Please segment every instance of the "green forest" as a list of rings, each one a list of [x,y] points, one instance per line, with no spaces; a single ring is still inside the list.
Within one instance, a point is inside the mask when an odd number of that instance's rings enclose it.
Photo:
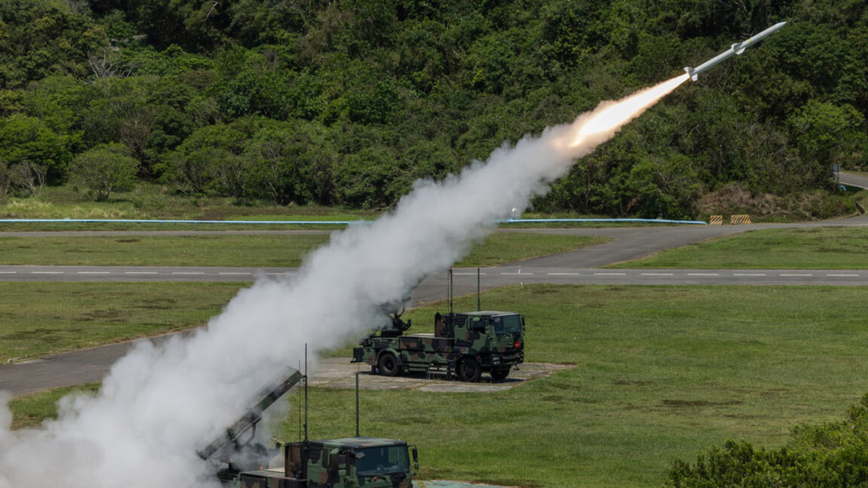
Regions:
[[[179,195],[232,197],[240,205],[318,205],[360,209],[389,209],[420,178],[439,179],[487,156],[494,149],[555,124],[566,123],[600,103],[671,78],[777,22],[789,21],[785,29],[691,83],[687,83],[575,166],[547,195],[534,200],[535,210],[617,216],[688,218],[733,202],[807,206],[807,215],[818,219],[847,211],[829,166],[858,171],[866,166],[868,95],[868,4],[861,0],[383,0],[5,0],[0,3],[0,198],[37,196],[44,185],[73,185],[99,201],[141,182],[156,183]]]

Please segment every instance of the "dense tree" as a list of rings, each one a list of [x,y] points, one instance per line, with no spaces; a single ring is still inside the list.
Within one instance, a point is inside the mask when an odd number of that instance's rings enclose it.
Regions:
[[[139,163],[139,178],[165,181],[184,193],[234,196],[238,201],[308,202],[378,208],[391,207],[417,178],[441,178],[504,144],[572,119],[606,99],[614,99],[670,77],[779,20],[789,20],[787,27],[744,55],[676,91],[577,166],[535,207],[623,216],[692,217],[700,196],[738,186],[753,194],[833,191],[828,166],[865,168],[868,148],[864,119],[868,109],[868,5],[855,0],[758,2],[699,0],[630,1],[509,0],[505,1],[431,0],[244,0],[228,2],[193,0],[144,0],[39,1],[10,0],[0,3],[0,156],[10,168],[24,160],[47,167],[49,185],[64,182],[71,157],[104,144],[124,144]]]
[[[319,125],[300,121],[295,123],[270,124],[255,134],[252,144],[245,151],[244,156],[248,162],[248,193],[252,196],[267,199],[282,205],[293,203],[313,203],[328,205],[336,202],[336,193],[334,177],[337,153],[333,148],[326,131]]]
[[[48,167],[48,179],[52,182],[60,182],[65,178],[67,166],[72,157],[70,136],[60,135],[51,130],[44,122],[37,118],[19,114],[16,114],[4,119],[0,119],[0,158],[12,165],[28,161]]]
[[[791,439],[786,446],[780,449],[770,449],[756,448],[747,442],[728,441],[722,448],[713,448],[698,456],[695,464],[677,460],[670,472],[670,486],[677,488],[731,486],[849,486],[868,486],[868,395],[864,395],[859,405],[850,407],[846,420],[818,425],[800,425],[793,429]]]
[[[107,144],[98,146],[82,153],[75,157],[70,165],[69,171],[71,181],[76,185],[87,189],[99,201],[107,201],[111,193],[130,189],[135,185],[139,162],[130,156],[130,150],[125,146],[118,144]]]

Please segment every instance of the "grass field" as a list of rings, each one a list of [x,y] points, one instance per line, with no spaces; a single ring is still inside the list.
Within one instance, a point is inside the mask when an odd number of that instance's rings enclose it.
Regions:
[[[237,283],[15,283],[0,283],[0,363],[13,358],[30,357],[166,333],[204,324],[208,318],[220,312],[229,299],[244,285]]]
[[[280,206],[263,203],[240,205],[231,198],[206,197],[192,198],[174,194],[162,185],[141,183],[134,191],[113,194],[109,202],[94,202],[68,185],[59,187],[45,187],[39,197],[13,198],[0,202],[0,219],[102,219],[169,220],[244,221],[349,221],[372,220],[383,214],[384,210],[354,210],[335,207],[301,206],[294,205]],[[308,224],[276,224],[266,225],[244,224],[198,224],[102,223],[0,223],[0,232],[28,231],[117,230],[172,230],[305,229],[334,230],[343,226]],[[544,213],[529,211],[520,216],[525,219],[579,219],[610,218],[604,215],[590,215],[571,212]],[[589,227],[633,226],[638,224],[598,223],[567,223],[545,224],[524,223],[503,225],[510,228],[556,227],[560,228]]]
[[[868,269],[868,228],[858,227],[816,227],[812,228],[770,229],[754,230],[662,252],[645,259],[618,264],[610,267],[619,268],[678,268],[701,269]]]
[[[362,433],[402,438],[418,445],[423,457],[423,477],[474,480],[521,486],[660,486],[670,462],[674,458],[692,459],[697,451],[730,438],[751,440],[767,446],[780,446],[795,422],[836,419],[868,389],[868,362],[863,360],[868,333],[864,326],[863,290],[838,288],[715,287],[604,287],[533,286],[485,293],[484,308],[520,310],[528,316],[528,361],[577,363],[576,368],[507,392],[490,394],[450,394],[410,391],[364,392]],[[353,430],[352,391],[316,390],[311,399],[311,431],[317,438],[345,435]],[[431,309],[407,313],[416,325],[431,324]],[[294,439],[296,424],[290,417],[284,435]],[[476,309],[472,298],[456,307]]]
[[[306,254],[329,241],[329,234],[247,235],[217,235],[156,236],[150,235],[51,237],[0,237],[0,264],[16,265],[182,266],[295,267],[299,266]],[[487,266],[573,250],[605,241],[605,238],[575,236],[516,233],[496,233],[487,237],[483,243],[474,247],[470,254],[457,266]]]
[[[483,308],[521,311],[527,318],[527,361],[573,363],[576,368],[500,393],[430,393],[415,391],[362,391],[362,435],[402,438],[419,447],[423,479],[460,479],[529,487],[594,487],[661,486],[672,459],[693,459],[699,451],[728,439],[745,439],[762,446],[781,446],[795,423],[837,419],[868,390],[868,363],[864,360],[868,331],[864,326],[864,290],[856,288],[808,287],[633,287],[536,285],[492,291],[483,295]],[[348,436],[354,432],[353,392],[311,388],[310,433],[313,438]],[[431,330],[433,308],[408,311],[416,331]],[[296,440],[297,416],[290,414],[283,431],[284,440]],[[476,309],[474,296],[456,302],[456,310]]]
[[[46,418],[56,418],[57,414],[56,402],[62,397],[72,393],[81,394],[92,394],[98,391],[100,383],[61,388],[31,394],[15,398],[10,401],[9,406],[14,413],[11,428],[16,429],[38,427]]]

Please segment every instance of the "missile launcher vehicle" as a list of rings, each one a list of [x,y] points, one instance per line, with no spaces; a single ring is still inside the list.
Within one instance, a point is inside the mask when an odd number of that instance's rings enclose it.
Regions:
[[[306,385],[306,376],[289,367],[282,376],[262,390],[257,401],[229,428],[210,443],[196,450],[200,457],[219,466],[218,477],[226,487],[237,488],[409,488],[413,486],[412,478],[419,469],[417,449],[400,440],[368,437],[358,437],[312,441],[307,439],[305,420],[305,440],[282,445],[283,467],[270,467],[276,458],[280,458],[281,446],[270,448],[254,442],[256,425],[260,422],[264,411],[294,386],[303,381]],[[411,452],[413,464],[411,470],[410,457]]]
[[[392,316],[391,326],[365,337],[354,350],[352,362],[370,364],[373,372],[393,377],[403,373],[444,373],[449,377],[457,376],[461,380],[471,382],[479,381],[483,372],[487,372],[495,380],[504,380],[512,368],[524,362],[524,318],[516,312],[486,311],[463,313],[435,314],[435,333],[405,334],[411,325],[410,321],[404,322],[397,313]]]

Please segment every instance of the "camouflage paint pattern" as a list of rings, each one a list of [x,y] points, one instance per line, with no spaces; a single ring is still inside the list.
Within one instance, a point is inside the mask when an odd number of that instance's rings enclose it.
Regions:
[[[397,335],[394,329],[374,333],[360,341],[360,347],[354,348],[353,362],[364,362],[376,369],[382,366],[381,362],[384,355],[390,354],[397,360],[399,372],[425,372],[435,368],[446,371],[449,375],[457,374],[461,376],[461,362],[471,358],[478,364],[482,371],[492,372],[500,379],[504,378],[512,366],[523,363],[524,333],[523,320],[518,313],[485,311],[442,316],[438,313],[435,317],[435,334],[403,335],[404,326]]]
[[[272,469],[244,472],[240,474],[234,486],[240,488],[412,488],[412,475],[407,444],[402,441],[365,437],[308,442],[306,450],[303,442],[285,445],[285,467],[280,469]],[[388,458],[383,461],[393,460],[392,464],[388,467],[379,466],[380,470],[374,473],[366,463],[376,462],[375,451],[387,452]],[[358,457],[359,453],[369,455]]]

